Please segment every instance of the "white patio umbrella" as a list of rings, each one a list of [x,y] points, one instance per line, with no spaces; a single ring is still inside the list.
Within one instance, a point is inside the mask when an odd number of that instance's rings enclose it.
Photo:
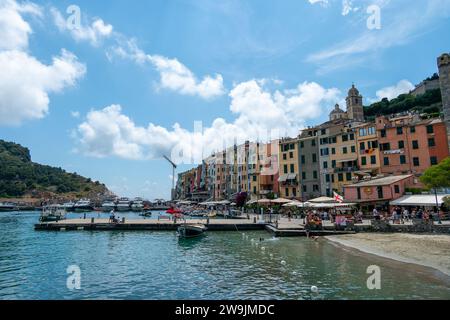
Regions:
[[[292,200],[282,198],[279,198],[269,201],[273,204],[286,204],[292,202]]]
[[[302,203],[298,201],[292,201],[288,203],[287,203],[281,206],[286,207],[296,207],[300,205],[302,205]]]

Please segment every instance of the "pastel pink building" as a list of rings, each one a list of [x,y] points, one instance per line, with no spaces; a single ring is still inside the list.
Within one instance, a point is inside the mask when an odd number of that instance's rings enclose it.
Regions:
[[[367,206],[381,204],[386,204],[403,196],[407,187],[412,187],[417,184],[416,178],[412,175],[400,175],[398,176],[391,176],[363,181],[355,184],[349,185],[344,187],[344,197],[346,202],[351,202],[360,204],[363,206]]]

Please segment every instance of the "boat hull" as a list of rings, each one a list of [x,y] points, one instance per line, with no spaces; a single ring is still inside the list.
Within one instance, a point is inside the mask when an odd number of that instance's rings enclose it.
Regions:
[[[180,238],[184,238],[186,239],[190,238],[194,238],[202,236],[206,230],[207,229],[203,226],[191,225],[183,225],[178,228],[178,235]]]
[[[102,211],[105,212],[110,212],[116,209],[114,208],[116,207],[110,206],[102,206]]]
[[[74,211],[78,213],[85,212],[89,212],[93,211],[94,208],[92,207],[75,207]]]
[[[66,220],[66,218],[64,217],[60,217],[51,216],[47,217],[41,217],[40,220],[42,222],[57,222],[62,220]]]

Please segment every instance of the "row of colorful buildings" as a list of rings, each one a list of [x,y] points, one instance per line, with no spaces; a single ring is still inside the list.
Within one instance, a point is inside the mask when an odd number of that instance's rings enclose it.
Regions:
[[[332,196],[335,191],[353,201],[359,202],[394,199],[403,195],[407,187],[421,187],[418,179],[430,166],[435,165],[449,156],[449,141],[446,121],[441,118],[429,118],[413,113],[377,117],[373,122],[366,122],[364,118],[363,98],[354,84],[349,91],[346,100],[347,111],[343,111],[337,104],[329,116],[329,121],[319,125],[302,130],[297,137],[275,140],[268,143],[257,143],[247,142],[241,145],[236,145],[206,158],[198,167],[179,174],[175,192],[176,199],[199,201],[234,200],[237,193],[246,192],[250,199],[259,199],[273,196],[304,201],[321,196]],[[443,99],[444,114],[447,110],[447,99]],[[392,192],[387,197],[386,185]]]
[[[353,115],[336,107],[330,115],[330,121],[315,127],[302,130],[298,137],[275,140],[267,144],[247,142],[241,145],[237,145],[204,159],[203,163],[196,168],[179,174],[176,192],[177,199],[187,199],[197,201],[233,199],[237,193],[246,192],[253,199],[259,199],[271,195],[291,199],[306,200],[320,196],[332,196],[334,192],[345,194],[345,187],[376,178],[411,175],[417,178],[429,167],[437,164],[449,155],[446,127],[444,121],[439,118],[424,119],[416,114],[406,114],[398,116],[382,116],[368,123],[353,119]],[[353,87],[349,93],[359,95],[357,89]]]

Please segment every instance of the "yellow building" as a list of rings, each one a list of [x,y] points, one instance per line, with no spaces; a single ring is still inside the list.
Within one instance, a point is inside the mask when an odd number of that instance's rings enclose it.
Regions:
[[[279,141],[279,176],[278,180],[279,184],[279,189],[280,197],[284,198],[293,199],[300,199],[299,180],[299,163],[299,142],[298,138],[286,138]]]
[[[356,172],[358,172],[358,159],[356,135],[355,130],[347,126],[343,128],[342,132],[331,138],[331,143],[330,145],[331,151],[330,155],[331,165],[334,170],[334,173],[332,177],[332,182],[333,190],[341,194],[343,193],[343,186],[353,183],[356,176]]]
[[[380,156],[377,133],[376,126],[374,123],[366,123],[355,127],[357,140],[358,162],[359,167],[362,175],[376,175],[380,173],[381,164],[380,160]]]

